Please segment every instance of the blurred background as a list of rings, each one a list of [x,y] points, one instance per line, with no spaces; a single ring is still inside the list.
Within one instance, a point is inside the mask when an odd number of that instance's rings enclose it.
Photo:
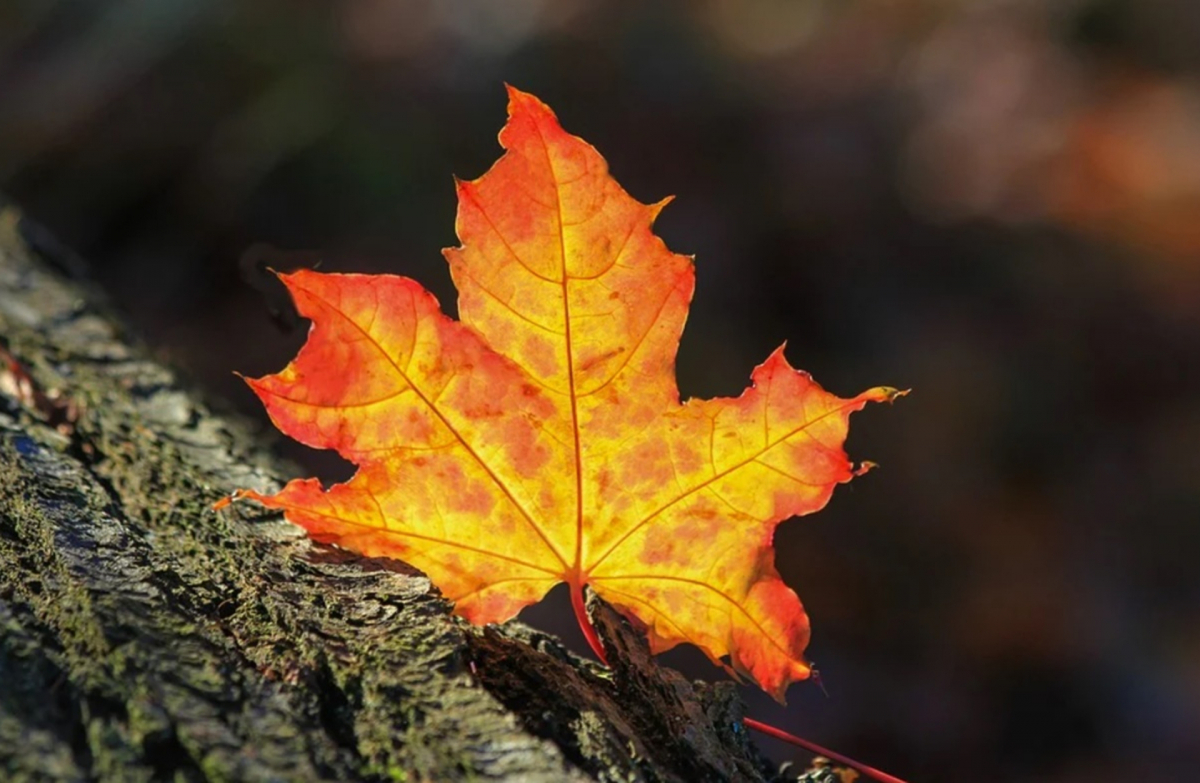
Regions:
[[[305,337],[261,268],[396,272],[422,280],[453,313],[454,293],[439,249],[455,244],[453,175],[476,178],[498,155],[507,81],[544,98],[569,130],[596,144],[625,188],[644,202],[677,195],[657,225],[672,250],[696,254],[699,286],[678,362],[685,397],[738,394],[751,368],[786,338],[790,360],[845,397],[880,383],[915,389],[909,398],[856,415],[848,449],[882,468],[840,490],[823,513],[780,526],[777,566],[805,602],[815,628],[810,652],[828,689],[796,684],[786,709],[747,688],[748,713],[914,781],[1190,781],[1200,779],[1200,93],[1200,4],[1192,0],[343,0],[3,0],[0,4],[0,188],[92,264],[94,274],[162,358],[186,369],[203,388],[262,421],[261,407],[231,371],[257,375],[281,369]],[[565,597],[557,595],[527,617],[578,642]],[[345,465],[295,446],[284,449],[328,480],[348,476]],[[713,677],[694,651],[674,651],[668,662]],[[787,746],[762,741],[779,761],[793,757]]]

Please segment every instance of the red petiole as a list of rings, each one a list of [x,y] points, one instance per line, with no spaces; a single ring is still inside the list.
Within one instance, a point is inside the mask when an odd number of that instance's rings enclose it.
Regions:
[[[884,783],[906,783],[903,780],[816,744],[769,725],[750,718],[744,718],[743,722],[747,727],[788,743],[802,748],[814,754],[828,758],[835,762],[849,767],[874,780]]]
[[[744,718],[743,722],[746,727],[793,745],[851,768],[880,783],[907,783],[901,779],[775,727],[750,718]],[[578,622],[590,647],[596,656],[606,666],[610,665],[597,633],[587,617],[582,588],[573,588],[571,592],[572,606]]]

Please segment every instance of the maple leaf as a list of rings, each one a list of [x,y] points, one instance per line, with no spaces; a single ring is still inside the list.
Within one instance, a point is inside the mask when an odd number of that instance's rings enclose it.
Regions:
[[[459,295],[460,322],[448,318],[421,285],[404,277],[298,272],[281,276],[302,314],[314,322],[306,345],[282,372],[249,382],[279,429],[311,447],[332,448],[359,467],[353,479],[325,490],[317,479],[293,480],[277,494],[237,493],[278,509],[317,539],[369,555],[399,558],[423,570],[465,618],[477,624],[505,621],[564,581],[580,614],[584,584],[643,625],[656,652],[690,641],[716,662],[723,658],[780,700],[789,682],[807,676],[808,617],[774,567],[773,534],[778,522],[825,506],[835,486],[858,473],[843,451],[849,415],[871,401],[889,400],[900,393],[884,386],[841,400],[786,363],[782,347],[752,372],[752,384],[740,397],[680,402],[673,363],[695,283],[692,260],[669,251],[650,228],[666,201],[648,206],[633,199],[609,176],[605,161],[593,147],[563,130],[551,110],[534,96],[509,88],[509,119],[499,138],[507,153],[476,181],[458,181],[457,233],[463,246],[445,251]]]

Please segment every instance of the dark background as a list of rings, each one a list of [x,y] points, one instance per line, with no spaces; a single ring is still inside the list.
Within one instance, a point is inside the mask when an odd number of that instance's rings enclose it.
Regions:
[[[273,320],[254,265],[403,273],[426,283],[452,311],[454,296],[439,248],[455,244],[453,174],[475,178],[497,157],[506,81],[539,95],[608,158],[615,176],[643,202],[677,194],[657,226],[671,248],[697,256],[698,290],[678,362],[685,397],[738,393],[753,366],[787,338],[789,359],[844,397],[879,383],[914,388],[910,398],[856,415],[849,450],[883,467],[840,491],[823,513],[780,526],[777,564],[813,616],[812,653],[829,692],[797,684],[786,710],[748,688],[749,713],[915,781],[1183,781],[1200,779],[1200,6],[1192,0],[859,0],[342,0],[336,3],[296,0],[0,0],[0,187],[93,264],[96,276],[163,358],[187,370],[204,387],[261,420],[260,407],[231,371],[257,375],[281,369],[303,339],[303,324],[285,332]],[[556,595],[530,618],[578,640],[563,596]],[[345,475],[344,465],[292,449],[326,479]],[[696,654],[670,653],[670,662],[700,672]],[[786,746],[763,742],[780,760],[792,756]]]

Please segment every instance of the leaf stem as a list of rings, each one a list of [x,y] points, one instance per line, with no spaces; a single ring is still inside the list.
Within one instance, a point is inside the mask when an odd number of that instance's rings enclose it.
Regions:
[[[805,739],[796,736],[768,724],[747,717],[742,720],[746,727],[760,732],[777,739],[849,767],[880,783],[906,783],[906,781],[881,771]],[[587,615],[584,597],[582,580],[570,579],[569,586],[572,606],[578,623],[590,647],[602,664],[611,668],[599,637]]]
[[[848,766],[874,780],[884,783],[905,783],[905,781],[804,739],[795,736],[777,728],[750,718],[744,718],[743,723],[750,728],[785,742],[802,748],[817,755],[823,756],[841,764]]]
[[[570,584],[570,590],[572,606],[577,620],[592,651],[605,666],[610,666],[598,635],[587,616],[583,593],[583,585],[573,580]]]

